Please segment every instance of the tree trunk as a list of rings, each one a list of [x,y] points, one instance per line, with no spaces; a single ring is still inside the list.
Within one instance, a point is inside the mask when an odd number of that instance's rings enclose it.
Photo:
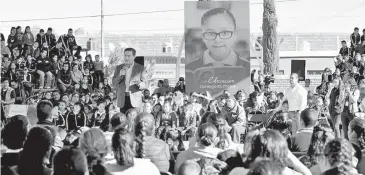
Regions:
[[[263,32],[263,37],[262,41],[263,51],[264,73],[267,74],[275,74],[279,73],[279,54],[277,36],[277,26],[278,22],[276,12],[275,5],[275,1],[273,0],[264,0],[263,24],[262,28]]]

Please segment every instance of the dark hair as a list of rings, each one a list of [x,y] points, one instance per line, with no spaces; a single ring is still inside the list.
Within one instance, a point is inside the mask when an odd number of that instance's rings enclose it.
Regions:
[[[48,51],[47,49],[43,49],[42,48],[41,53],[45,52],[49,52]]]
[[[52,140],[53,140],[52,135],[48,130],[42,127],[36,126],[30,130],[24,143],[24,146],[22,151],[20,155],[18,167],[19,171],[17,172],[21,175],[32,174],[44,174],[43,172],[45,171],[44,166],[43,168],[45,158],[49,158],[51,152]]]
[[[216,8],[212,9],[208,11],[202,16],[201,21],[201,25],[204,25],[207,21],[209,17],[220,14],[224,14],[228,16],[231,19],[234,26],[234,29],[236,29],[236,21],[232,13],[228,10],[224,8]]]
[[[240,154],[240,153],[235,150],[231,149],[228,149],[218,154],[217,158],[222,161],[226,162],[228,166],[228,171],[230,171],[237,167],[242,167],[244,166],[242,158]]]
[[[342,40],[341,43],[346,43],[346,41],[344,40]]]
[[[337,169],[339,173],[337,174],[346,174],[351,171],[354,167],[352,164],[353,153],[354,149],[351,143],[345,139],[340,138],[336,138],[336,139],[329,141],[326,145],[324,150],[324,154],[327,159],[332,167]]]
[[[38,102],[37,107],[37,115],[38,121],[43,121],[49,119],[53,118],[52,117],[51,111],[52,111],[53,106],[51,102],[47,100],[40,100],[42,101]]]
[[[247,175],[282,175],[282,171],[284,170],[278,163],[273,160],[265,158],[256,163],[254,165],[248,173]]]
[[[119,165],[128,167],[132,167],[134,164],[134,154],[133,150],[134,144],[134,135],[126,129],[124,128],[117,128],[114,133],[112,137],[112,148],[114,153],[114,157]]]
[[[291,120],[290,120],[288,115],[282,111],[277,111],[273,116],[271,120],[268,124],[267,128],[279,131],[285,138],[288,138],[290,135],[292,124]]]
[[[97,102],[98,107],[100,104],[107,102],[102,98],[100,98]]]
[[[71,28],[69,28],[68,31],[73,31],[73,29]]]
[[[213,112],[206,112],[202,117],[200,122],[200,126],[201,125],[208,122],[209,121],[211,121],[211,118],[216,114]]]
[[[81,151],[81,149],[74,147],[66,147],[55,154],[54,159],[53,166],[54,174],[52,175],[74,175],[83,174],[88,171],[87,161],[86,158],[85,154]]]
[[[111,117],[110,122],[112,128],[115,128],[120,125],[126,121],[126,117],[123,113],[119,113],[119,112],[115,114]]]
[[[162,84],[163,85],[164,84],[163,80],[158,80],[158,84]]]
[[[256,137],[257,136],[264,132],[259,129],[254,129],[250,131],[245,135],[244,146],[244,156],[247,157],[250,153],[252,149],[252,144],[251,144],[254,140]]]
[[[311,139],[311,143],[310,144],[307,152],[307,156],[308,156],[312,165],[313,166],[317,164],[318,164],[318,162],[317,158],[324,155],[324,148],[327,143],[335,138],[335,135],[333,131],[329,125],[325,124],[321,124],[314,127],[313,132]]]
[[[133,48],[126,48],[124,51],[124,53],[128,51],[131,51],[133,56],[137,55],[136,54],[136,50]]]
[[[52,28],[50,27],[46,30],[48,31],[52,31]]]
[[[108,152],[108,145],[105,137],[102,131],[98,128],[92,128],[82,133],[79,139],[79,145],[80,149],[84,152],[87,158],[89,170],[90,172],[94,172],[95,169],[96,171],[96,167],[100,166]]]
[[[5,77],[2,77],[1,79],[1,83],[3,83],[5,81],[9,81],[9,78]]]
[[[359,28],[357,27],[355,27],[354,30],[359,30]]]
[[[354,118],[349,124],[349,129],[356,133],[359,142],[359,146],[361,150],[364,150],[365,148],[365,120],[361,118]]]
[[[19,149],[23,147],[23,142],[25,141],[28,131],[29,120],[24,116],[22,115],[17,115],[7,119],[9,120],[7,124],[4,127],[1,133],[1,136],[3,140],[3,143],[7,148],[12,149]]]
[[[287,158],[289,150],[288,149],[287,142],[283,135],[279,132],[275,130],[267,130],[262,133],[254,138],[252,143],[251,144],[251,149],[252,149],[246,161],[247,165],[255,161],[257,157],[269,158],[274,161],[279,163],[281,167],[285,168],[288,164],[288,158]]]
[[[310,108],[306,108],[308,109],[303,110],[300,115],[300,117],[303,122],[306,128],[307,127],[311,127],[315,126],[318,120],[318,112],[314,109]]]
[[[44,31],[44,29],[40,29],[40,33],[43,33]]]
[[[73,105],[75,106],[78,105],[76,106],[80,106],[80,112],[84,111],[83,110],[83,104],[81,102],[77,102]]]
[[[218,131],[216,127],[213,124],[209,123],[205,123],[201,125],[200,125],[198,129],[197,135],[200,139],[200,143],[204,145],[205,146],[209,146],[215,143],[213,139],[218,136]]]
[[[226,140],[228,140],[227,136],[225,135],[229,132],[227,130],[225,120],[226,122],[226,117],[222,114],[214,114],[208,121],[215,125],[218,131],[218,136],[219,140],[216,146],[221,149],[224,150],[228,148],[226,144]]]

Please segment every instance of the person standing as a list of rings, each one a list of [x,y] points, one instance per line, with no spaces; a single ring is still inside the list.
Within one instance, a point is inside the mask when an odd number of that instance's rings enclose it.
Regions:
[[[57,44],[56,42],[56,38],[54,34],[52,33],[52,29],[50,26],[47,30],[47,32],[45,36],[48,47],[48,48],[52,48],[53,47]]]
[[[358,88],[358,86],[354,78],[353,78],[346,82],[345,81],[344,89],[345,95],[344,106],[343,110],[341,114],[342,127],[343,133],[345,139],[349,139],[348,136],[349,123],[355,118],[355,113],[359,112],[359,110],[358,103],[357,103],[360,96],[360,92]]]
[[[305,88],[299,84],[298,79],[298,74],[296,73],[292,73],[290,77],[290,86],[285,92],[285,98],[288,102],[289,106],[289,115],[292,120],[292,134],[295,134],[300,128],[300,117],[301,111],[302,111],[306,108],[307,104],[307,92]]]
[[[9,109],[11,104],[14,104],[15,102],[16,95],[14,89],[9,86],[10,84],[9,79],[4,77],[4,78],[1,79],[1,108],[2,106],[1,110],[4,111],[4,117],[7,118],[8,116]]]
[[[354,31],[350,36],[351,43],[351,47],[350,50],[351,48],[350,56],[353,57],[354,55],[355,49],[360,43],[361,37],[359,33],[359,29],[360,28],[356,27],[355,26]]]
[[[27,52],[27,50],[31,50],[30,49],[33,45],[35,41],[35,38],[31,31],[30,27],[28,25],[25,29],[25,33],[22,38],[22,47],[23,45],[22,55],[25,56]]]
[[[136,55],[136,50],[132,48],[126,48],[124,51],[124,58],[125,63],[117,66],[112,81],[113,85],[117,90],[117,105],[122,113],[125,113],[128,109],[133,107],[138,108],[142,106],[142,98],[143,94],[141,90],[145,88],[144,80],[145,82],[145,71],[143,66],[139,64],[134,62]]]

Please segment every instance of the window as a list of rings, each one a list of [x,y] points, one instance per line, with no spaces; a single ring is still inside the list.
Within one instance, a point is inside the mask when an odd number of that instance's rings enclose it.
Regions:
[[[171,47],[168,47],[167,50],[168,53],[171,53]]]
[[[164,46],[162,49],[163,54],[164,53],[166,53],[166,48]]]

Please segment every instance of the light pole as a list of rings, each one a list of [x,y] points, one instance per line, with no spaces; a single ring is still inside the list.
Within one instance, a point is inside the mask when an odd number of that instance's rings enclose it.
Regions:
[[[183,47],[183,46],[185,42],[185,32],[181,40],[178,52],[176,65],[176,81],[178,81],[180,77],[180,70],[181,58],[181,54]]]
[[[103,11],[103,0],[101,0],[101,33],[100,31],[101,39],[101,57],[102,61],[104,59],[103,56],[104,56],[103,51],[104,38],[103,37],[103,27],[104,29],[103,22],[104,18]]]

